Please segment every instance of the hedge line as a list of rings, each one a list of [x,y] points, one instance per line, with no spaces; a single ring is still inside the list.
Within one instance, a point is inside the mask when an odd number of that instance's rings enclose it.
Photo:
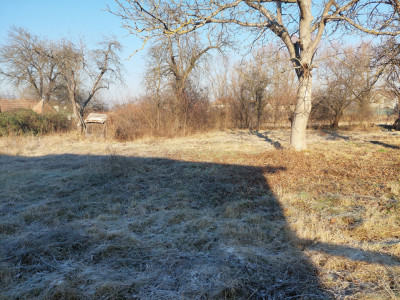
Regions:
[[[67,131],[70,127],[70,122],[65,115],[57,114],[50,114],[40,115],[35,112],[31,110],[20,110],[16,112],[8,112],[0,113],[0,136],[6,136],[11,134],[16,135],[26,135],[30,134],[35,135],[45,134],[55,132]]]

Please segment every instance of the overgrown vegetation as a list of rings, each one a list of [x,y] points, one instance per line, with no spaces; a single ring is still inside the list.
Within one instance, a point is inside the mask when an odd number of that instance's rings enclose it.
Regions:
[[[68,120],[66,116],[59,114],[47,114],[41,115],[31,110],[21,110],[16,112],[8,112],[0,113],[0,136],[34,134],[32,135],[45,134],[59,132],[66,132],[70,127],[72,123]]]
[[[217,132],[176,139],[150,139],[129,143],[104,142],[90,143],[74,135],[35,137],[3,137],[0,141],[1,186],[0,255],[0,298],[6,298],[179,299],[280,299],[295,298],[318,299],[395,299],[400,297],[400,221],[399,217],[400,145],[397,133],[388,132],[341,132],[319,131],[309,132],[309,150],[301,153],[286,150],[289,146],[289,130],[271,131],[235,131]]]
[[[211,45],[214,41],[224,39],[234,46],[249,50],[271,37],[275,37],[280,49],[284,48],[291,64],[291,70],[297,76],[296,101],[291,118],[292,130],[290,142],[293,148],[299,150],[306,150],[306,131],[312,106],[313,71],[318,65],[317,51],[324,42],[328,45],[343,34],[357,32],[378,36],[390,36],[396,38],[399,34],[399,1],[345,1],[338,3],[332,1],[314,2],[310,0],[294,1],[263,1],[258,3],[251,1],[229,1],[217,4],[213,1],[186,2],[152,1],[135,2],[127,1],[116,1],[117,7],[108,10],[120,18],[123,26],[129,29],[129,34],[137,35],[143,42],[143,47],[147,44],[157,42],[163,37],[184,37],[196,33]],[[270,81],[260,71],[272,67],[267,65],[246,73],[250,79],[256,73],[258,78],[250,83],[243,80],[240,94],[242,102],[253,102],[256,118],[255,126],[250,128],[258,129],[261,121],[262,109],[265,105],[265,89]],[[397,54],[384,51],[384,55],[393,63]],[[237,30],[243,34],[249,34],[249,41],[244,41]],[[264,58],[273,56],[273,51],[266,51],[267,56],[263,55]],[[377,77],[383,74],[384,65]],[[337,128],[335,120],[332,125]],[[177,58],[173,54],[172,61]]]
[[[122,46],[113,38],[103,38],[98,49],[89,49],[82,41],[78,42],[68,39],[57,41],[43,39],[23,28],[11,27],[9,32],[7,41],[0,46],[0,78],[5,79],[29,98],[48,101],[53,100],[65,104],[69,102],[72,107],[72,111],[80,126],[85,127],[83,119],[87,107],[91,101],[95,100],[101,90],[106,89],[115,81],[122,82],[119,55]]]
[[[188,113],[185,125],[185,130],[177,130],[174,124],[175,117],[173,111],[168,109],[163,109],[160,113],[159,118],[157,118],[158,112],[147,98],[142,101],[118,106],[110,114],[110,125],[109,137],[119,141],[130,141],[145,137],[172,137],[197,134],[195,133],[210,131],[216,129],[216,120],[215,111],[207,99],[197,99],[196,103],[192,109]]]

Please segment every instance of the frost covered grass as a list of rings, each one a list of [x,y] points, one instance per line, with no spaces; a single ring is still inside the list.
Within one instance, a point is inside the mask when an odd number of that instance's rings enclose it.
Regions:
[[[225,131],[173,139],[145,139],[128,143],[109,141],[87,141],[73,134],[38,137],[5,137],[0,139],[0,298],[99,299],[286,299],[294,298],[315,299],[394,299],[400,296],[399,276],[400,272],[400,136],[390,132],[345,132],[311,131],[309,151],[298,153],[287,150],[289,131],[282,130],[265,132]]]

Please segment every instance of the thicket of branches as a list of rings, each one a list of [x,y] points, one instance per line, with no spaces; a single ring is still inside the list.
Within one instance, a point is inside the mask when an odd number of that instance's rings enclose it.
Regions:
[[[289,128],[294,114],[297,90],[295,73],[291,70],[290,59],[286,53],[271,43],[254,51],[249,55],[232,63],[226,55],[218,53],[209,54],[196,61],[192,70],[186,74],[181,94],[177,92],[176,71],[171,70],[175,67],[183,72],[186,67],[178,65],[190,60],[197,50],[190,48],[190,37],[180,46],[188,52],[171,55],[172,48],[165,49],[169,44],[158,44],[148,50],[148,64],[144,84],[147,88],[145,95],[130,103],[116,109],[112,117],[114,121],[115,135],[118,139],[134,139],[145,135],[162,136],[175,136],[216,129],[237,128],[254,130],[272,128]],[[397,82],[393,79],[397,70],[392,60],[389,65],[387,54],[384,62],[380,56],[384,46],[393,48],[393,40],[374,48],[370,43],[363,43],[342,49],[338,47],[328,47],[320,50],[318,54],[318,78],[316,82],[317,90],[313,96],[314,107],[312,111],[310,125],[338,128],[342,121],[353,123],[365,122],[372,123],[391,114],[395,114],[396,108],[392,101],[397,98]],[[391,100],[386,108],[382,102],[382,97]],[[176,64],[171,61],[172,56]],[[391,57],[394,57],[392,48]]]
[[[315,59],[318,50],[322,44],[336,34],[342,34],[356,32],[378,36],[396,36],[400,34],[400,20],[399,16],[400,4],[398,0],[378,1],[345,0],[341,1],[330,0],[320,1],[303,0],[265,1],[237,0],[213,1],[204,0],[188,1],[183,0],[177,1],[149,0],[136,1],[124,0],[116,0],[116,9],[109,9],[111,13],[121,18],[122,24],[131,33],[142,39],[144,46],[149,43],[160,38],[167,37],[184,36],[196,32],[201,36],[219,32],[213,36],[232,38],[239,48],[243,42],[243,36],[248,35],[252,41],[247,46],[253,46],[259,41],[263,41],[269,38],[273,38],[285,49],[290,60],[292,69],[297,78],[296,102],[292,119],[292,126],[290,142],[291,147],[296,150],[306,150],[306,131],[312,106],[313,78],[314,70],[317,66]],[[261,120],[260,108],[258,104],[257,128]],[[263,101],[255,100],[259,104]]]
[[[97,49],[89,49],[82,41],[76,42],[66,39],[58,41],[47,40],[33,34],[22,28],[10,28],[7,42],[0,47],[0,78],[12,84],[16,89],[20,90],[22,95],[35,99],[49,101],[55,101],[63,105],[69,105],[80,126],[84,127],[83,117],[85,110],[91,101],[93,101],[102,89],[108,89],[111,84],[122,79],[120,59],[118,54],[122,46],[114,39],[107,39],[100,42]]]
[[[293,71],[293,59],[288,52],[272,43],[252,49],[246,56],[233,58],[232,49],[235,45],[226,34],[213,28],[205,32],[191,31],[180,34],[160,35],[154,38],[147,50],[147,67],[143,82],[142,95],[130,103],[116,108],[112,114],[114,136],[119,139],[134,139],[145,135],[162,136],[173,136],[214,129],[235,128],[258,130],[259,129],[289,127],[294,120],[299,98],[299,87],[297,70]],[[8,43],[0,48],[0,69],[2,77],[31,97],[48,101],[54,100],[64,104],[69,103],[81,125],[83,115],[88,104],[94,102],[99,91],[118,81],[122,81],[121,66],[118,55],[121,46],[114,40],[103,41],[97,50],[90,50],[83,44],[65,40],[55,42],[42,39],[20,28],[12,28]],[[341,121],[372,121],[382,113],[376,109],[376,104],[384,98],[391,99],[400,98],[399,74],[400,50],[396,36],[374,44],[367,43],[345,48],[341,45],[320,48],[313,59],[317,73],[313,84],[316,89],[312,96],[311,124],[327,125],[337,129]],[[391,107],[383,107],[387,115],[394,114],[397,108],[390,103]]]

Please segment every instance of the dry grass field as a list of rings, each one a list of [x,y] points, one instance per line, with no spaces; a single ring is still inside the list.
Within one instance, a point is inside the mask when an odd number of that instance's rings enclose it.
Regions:
[[[0,139],[0,299],[332,299],[399,299],[400,292],[400,133],[386,131],[348,132],[309,131],[309,150],[299,153],[288,150],[289,130],[255,132],[243,131],[222,131],[176,139],[147,139],[126,143],[110,141],[87,141],[73,134],[39,137],[9,137]]]

